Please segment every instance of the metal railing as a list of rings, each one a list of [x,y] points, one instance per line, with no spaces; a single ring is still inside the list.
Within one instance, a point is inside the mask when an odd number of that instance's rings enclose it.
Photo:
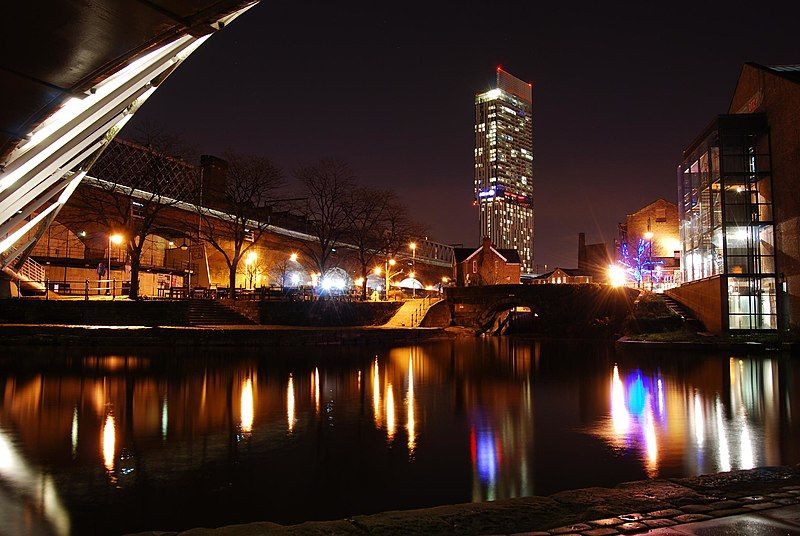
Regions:
[[[435,303],[443,299],[438,295],[428,295],[423,297],[421,302],[415,309],[411,316],[411,324],[415,327],[422,322],[429,308]]]
[[[43,281],[46,277],[45,268],[40,264],[29,257],[28,257],[16,273],[31,282],[36,282]]]
[[[41,286],[45,291],[44,296],[46,300],[50,300],[50,291],[54,292],[62,296],[74,296],[83,297],[84,300],[88,300],[93,296],[103,297],[107,296],[114,300],[117,298],[128,294],[130,286],[130,281],[119,281],[115,278],[90,280],[91,279],[77,280],[64,280],[64,279],[52,280],[46,278],[40,279],[28,279],[28,282]]]

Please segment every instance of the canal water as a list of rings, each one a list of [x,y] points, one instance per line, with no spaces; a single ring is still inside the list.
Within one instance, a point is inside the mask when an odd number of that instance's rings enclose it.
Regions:
[[[11,534],[105,534],[211,526],[262,520],[288,523],[389,510],[509,498],[653,477],[676,477],[759,466],[800,463],[800,368],[790,358],[700,354],[616,353],[612,346],[496,338],[459,340],[389,348],[285,348],[270,350],[210,349],[122,349],[115,351],[47,348],[6,350],[0,358],[0,532]]]

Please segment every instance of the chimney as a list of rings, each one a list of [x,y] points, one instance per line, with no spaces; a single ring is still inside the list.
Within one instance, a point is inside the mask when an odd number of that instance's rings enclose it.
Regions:
[[[489,251],[492,246],[492,241],[489,237],[485,236],[483,238],[482,248],[484,251],[484,253],[488,253]]]
[[[578,270],[586,270],[586,248],[585,233],[582,232],[578,234]]]

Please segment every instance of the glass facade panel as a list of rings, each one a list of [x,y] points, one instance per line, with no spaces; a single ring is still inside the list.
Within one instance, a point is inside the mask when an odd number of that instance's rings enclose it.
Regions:
[[[739,277],[729,277],[728,282],[728,301],[729,323],[730,329],[777,329],[776,281],[774,277],[757,278]]]
[[[719,117],[684,155],[678,179],[684,278],[688,282],[718,275],[727,281],[727,312],[729,329],[777,329],[775,244],[773,219],[769,135],[764,116],[756,114],[740,114]]]

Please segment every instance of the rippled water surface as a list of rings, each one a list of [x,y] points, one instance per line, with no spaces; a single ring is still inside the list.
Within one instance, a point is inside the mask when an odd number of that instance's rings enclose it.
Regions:
[[[122,349],[114,351],[14,348],[0,356],[0,532],[52,534],[120,533],[156,529],[179,529],[263,520],[286,522],[343,517],[359,513],[514,497],[658,476],[667,477],[800,462],[800,406],[798,361],[787,358],[697,354],[616,354],[612,347],[554,342],[543,343],[495,338],[378,349],[363,348],[251,350]]]

